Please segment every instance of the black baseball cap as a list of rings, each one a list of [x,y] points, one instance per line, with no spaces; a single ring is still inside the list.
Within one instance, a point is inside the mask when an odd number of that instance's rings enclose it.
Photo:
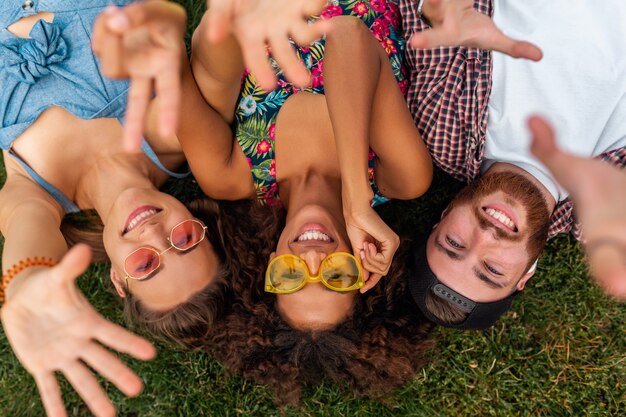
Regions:
[[[443,326],[457,329],[478,330],[489,328],[498,320],[501,315],[510,309],[512,302],[519,293],[519,291],[514,292],[506,298],[492,302],[482,303],[474,301],[451,289],[440,281],[430,268],[426,254],[426,245],[427,239],[421,239],[414,243],[410,251],[408,262],[408,287],[414,301],[423,313],[430,321]],[[434,295],[443,299],[455,305],[461,310],[468,314],[463,322],[452,324],[443,322],[428,311],[425,301],[426,296],[429,291]]]

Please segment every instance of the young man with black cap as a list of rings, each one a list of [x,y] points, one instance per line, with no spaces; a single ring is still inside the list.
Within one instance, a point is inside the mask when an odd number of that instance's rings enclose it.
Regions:
[[[409,284],[414,300],[427,317],[440,324],[463,329],[482,329],[490,326],[509,308],[514,297],[534,274],[537,260],[547,239],[561,232],[570,232],[581,239],[581,228],[575,221],[572,201],[547,168],[530,154],[530,136],[526,127],[529,116],[536,112],[548,114],[554,119],[561,147],[585,158],[595,157],[622,167],[626,162],[626,31],[621,23],[626,17],[626,3],[610,0],[603,3],[536,0],[517,2],[501,0],[408,0],[400,4],[406,37],[417,50],[407,51],[407,61],[411,69],[408,101],[418,127],[439,167],[456,178],[470,183],[450,204],[426,241],[413,249]],[[526,38],[542,46],[543,52],[533,44],[515,40],[501,32],[497,25],[512,36]],[[531,119],[531,129],[535,134],[546,126],[540,119]],[[585,31],[575,30],[580,21],[585,23]],[[461,47],[431,48],[449,45],[465,45]]]

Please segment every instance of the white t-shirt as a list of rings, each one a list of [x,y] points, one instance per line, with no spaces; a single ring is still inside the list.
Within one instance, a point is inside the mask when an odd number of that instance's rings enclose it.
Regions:
[[[626,146],[626,0],[494,0],[494,22],[504,33],[516,39],[531,41],[542,49],[545,57],[538,63],[522,59],[514,59],[501,53],[493,52],[493,84],[490,98],[483,172],[494,162],[509,162],[526,170],[544,184],[558,202],[568,195],[552,178],[547,169],[530,154],[530,135],[526,123],[530,114],[540,114],[546,117],[555,128],[559,145],[564,149],[580,156],[596,156],[610,150]]]

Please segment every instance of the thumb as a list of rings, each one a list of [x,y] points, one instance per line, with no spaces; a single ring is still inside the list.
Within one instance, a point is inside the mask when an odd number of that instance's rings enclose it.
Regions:
[[[506,54],[514,58],[524,58],[533,61],[540,61],[543,57],[543,53],[541,49],[532,43],[525,41],[519,41],[509,38],[502,33],[499,39],[494,45],[493,49]]]
[[[59,264],[52,268],[52,273],[54,278],[66,283],[72,282],[84,272],[89,266],[91,258],[91,249],[86,244],[77,244],[69,250],[59,263]]]
[[[452,42],[447,34],[444,30],[438,28],[434,28],[426,31],[418,32],[414,33],[409,41],[410,46],[415,49],[430,49],[445,46],[450,46],[455,44]]]
[[[576,184],[580,184],[585,171],[578,168],[582,159],[561,151],[556,144],[554,131],[547,121],[541,117],[537,116],[531,116],[528,121],[528,126],[532,135],[531,151],[550,171],[554,177],[560,184],[571,192],[576,188]]]

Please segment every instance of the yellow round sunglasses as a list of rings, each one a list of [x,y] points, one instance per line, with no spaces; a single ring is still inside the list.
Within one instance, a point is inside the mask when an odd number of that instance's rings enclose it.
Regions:
[[[279,255],[272,260],[267,267],[265,279],[265,291],[270,293],[287,294],[298,291],[309,283],[320,282],[329,289],[334,291],[343,292],[356,290],[364,286],[362,268],[356,257],[346,252],[335,252],[322,259],[317,276],[312,276],[306,263],[302,258],[292,254]]]

